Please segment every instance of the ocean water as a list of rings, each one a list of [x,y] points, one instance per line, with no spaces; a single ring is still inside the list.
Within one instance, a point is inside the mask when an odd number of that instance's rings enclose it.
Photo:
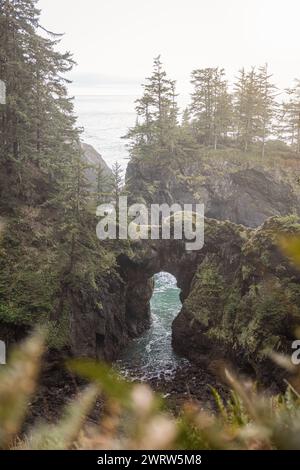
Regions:
[[[145,380],[163,376],[165,379],[172,378],[178,365],[184,360],[177,357],[173,351],[171,344],[171,332],[172,322],[181,309],[181,303],[179,299],[179,290],[176,286],[176,281],[174,277],[166,272],[155,275],[155,288],[151,303],[152,326],[141,338],[133,340],[123,353],[117,365],[124,375],[133,379]],[[115,161],[119,162],[125,170],[128,160],[128,153],[126,147],[126,141],[120,137],[125,135],[128,129],[135,124],[135,101],[137,97],[133,95],[107,95],[103,96],[76,96],[75,101],[75,109],[78,116],[78,124],[84,128],[83,139],[86,143],[93,145],[111,168]]]
[[[82,140],[91,145],[99,152],[110,167],[117,161],[121,164],[125,171],[128,161],[128,152],[126,148],[126,140],[122,138],[127,132],[130,127],[134,126],[136,118],[135,109],[135,102],[137,95],[89,95],[75,96],[75,111],[78,118],[78,125],[83,128]]]
[[[130,345],[123,352],[116,364],[123,375],[130,379],[145,381],[151,379],[161,378],[172,380],[178,366],[183,364],[186,360],[177,356],[171,346],[172,334],[171,330],[173,321],[181,309],[181,303],[179,297],[180,290],[176,287],[176,280],[170,273],[162,272],[154,276],[155,283],[154,292],[151,301],[151,309],[152,323],[150,329],[139,338],[132,341]]]

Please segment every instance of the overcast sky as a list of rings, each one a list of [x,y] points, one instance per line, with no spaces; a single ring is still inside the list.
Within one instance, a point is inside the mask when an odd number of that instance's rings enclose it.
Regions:
[[[72,75],[76,92],[80,88],[82,92],[105,91],[107,82],[116,88],[122,88],[120,83],[125,83],[127,87],[136,89],[137,85],[151,70],[153,57],[160,54],[170,76],[178,81],[179,92],[186,93],[188,85],[190,72],[196,68],[215,66],[221,66],[226,69],[228,77],[232,79],[239,68],[268,62],[277,83],[280,87],[287,87],[292,84],[293,78],[300,77],[300,41],[299,34],[300,0],[83,0],[40,0],[39,4],[42,11],[42,23],[45,27],[57,32],[65,33],[61,48],[71,50],[78,65]]]

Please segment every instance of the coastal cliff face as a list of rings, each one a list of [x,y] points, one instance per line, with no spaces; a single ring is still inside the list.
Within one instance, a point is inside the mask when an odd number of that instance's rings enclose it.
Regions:
[[[173,346],[176,351],[195,362],[211,368],[220,360],[232,361],[235,365],[262,378],[274,376],[276,369],[268,367],[268,352],[272,350],[290,353],[296,325],[300,323],[300,276],[278,249],[277,238],[279,234],[300,233],[298,216],[272,217],[256,228],[245,227],[257,225],[268,216],[296,212],[299,193],[297,185],[297,172],[290,161],[284,170],[279,171],[256,166],[246,168],[239,163],[221,161],[203,161],[193,168],[190,163],[186,168],[157,168],[142,163],[130,163],[127,175],[127,188],[131,199],[136,201],[193,203],[197,201],[206,203],[207,213],[215,218],[206,217],[205,226],[205,243],[202,250],[186,252],[184,240],[168,240],[100,243],[95,234],[96,220],[91,219],[76,254],[76,269],[68,271],[68,256],[61,248],[61,242],[54,230],[56,214],[42,207],[22,206],[14,217],[3,214],[0,220],[0,337],[9,344],[19,339],[37,323],[46,323],[50,331],[50,346],[78,356],[89,356],[110,361],[115,359],[130,340],[142,334],[150,325],[150,301],[153,290],[153,274],[163,271],[173,274],[181,291],[182,310],[173,325]],[[244,221],[243,226],[232,222]]]
[[[270,218],[259,229],[250,229],[227,222],[206,219],[205,228],[205,244],[203,249],[197,252],[186,252],[183,241],[173,240],[139,242],[130,256],[122,256],[119,260],[125,277],[136,278],[140,292],[144,289],[142,279],[150,279],[156,272],[167,271],[174,275],[181,290],[182,310],[173,323],[173,346],[176,352],[205,367],[212,368],[221,360],[252,374],[264,381],[279,380],[281,376],[274,366],[269,367],[269,353],[273,350],[291,354],[291,345],[295,337],[295,330],[300,321],[300,275],[278,249],[277,238],[279,234],[300,234],[300,221],[293,217],[279,218]],[[136,319],[144,304],[143,298],[141,305],[137,301],[131,313],[131,317]],[[144,320],[149,318],[140,316],[141,327],[146,327]]]
[[[232,240],[225,251],[206,249],[206,255],[198,265],[191,287],[190,293],[173,325],[173,345],[176,351],[207,367],[213,368],[218,361],[229,362],[254,375],[261,381],[280,381],[281,375],[274,365],[270,366],[269,355],[271,351],[280,351],[290,356],[292,352],[292,342],[295,338],[295,331],[300,322],[300,275],[281,254],[276,242],[279,234],[300,233],[299,219],[287,218],[271,218],[258,229],[240,233],[242,240],[239,252],[232,250]]]
[[[61,250],[57,236],[54,232],[51,216],[43,211],[24,206],[17,217],[7,217],[1,220],[2,226],[0,237],[0,338],[9,347],[27,335],[30,330],[39,324],[47,325],[49,333],[49,347],[80,357],[87,356],[109,361],[116,359],[121,350],[131,338],[139,336],[150,324],[150,301],[152,294],[153,283],[148,274],[126,271],[118,265],[113,245],[106,246],[97,240],[95,232],[96,220],[88,227],[89,239],[82,238],[81,243],[90,249],[78,250],[76,257],[76,264],[70,272],[69,267],[69,255]],[[127,252],[128,248],[120,247],[120,252]]]
[[[234,149],[225,151],[211,152],[191,161],[172,164],[168,166],[156,166],[146,161],[131,161],[128,166],[127,175],[127,187],[133,199],[143,199],[148,203],[193,203],[197,202],[205,204],[205,216],[221,220],[227,220],[250,227],[258,227],[268,218],[272,216],[284,216],[292,214],[299,214],[300,192],[300,174],[299,161],[289,154],[283,158],[277,157],[264,161],[260,158],[246,156],[241,152],[237,153]]]
[[[95,235],[97,220],[89,213],[84,222],[86,230],[80,233],[73,254],[74,263],[71,268],[70,251],[67,247],[66,239],[69,235],[62,226],[58,228],[56,209],[45,202],[48,188],[45,184],[45,178],[42,172],[35,168],[28,170],[30,180],[35,184],[31,197],[16,202],[14,210],[10,210],[4,198],[0,205],[0,339],[4,341],[8,348],[23,337],[38,324],[46,325],[49,332],[49,347],[79,356],[87,356],[110,360],[116,358],[120,350],[128,341],[130,333],[126,326],[125,316],[126,304],[126,287],[118,272],[114,254],[111,247],[103,247]],[[88,171],[87,177],[92,184],[96,182],[97,171],[101,168],[107,177],[111,177],[111,172],[101,157],[91,146],[83,144],[83,159]]]
[[[296,327],[300,320],[300,276],[279,251],[276,237],[281,234],[299,233],[299,219],[289,214],[299,214],[300,190],[299,180],[300,170],[298,161],[292,155],[276,156],[263,162],[260,158],[247,158],[244,162],[242,153],[236,154],[234,149],[210,153],[197,160],[156,167],[146,161],[130,161],[127,172],[127,186],[133,198],[149,203],[204,203],[206,216],[205,243],[201,251],[190,256],[183,253],[174,260],[175,247],[168,249],[164,240],[160,258],[170,257],[170,262],[161,262],[158,269],[168,271],[175,276],[182,291],[183,308],[172,325],[173,345],[176,352],[203,366],[212,368],[221,360],[228,361],[263,380],[281,376],[273,365],[270,369],[268,355],[271,350],[284,352],[290,355]]]

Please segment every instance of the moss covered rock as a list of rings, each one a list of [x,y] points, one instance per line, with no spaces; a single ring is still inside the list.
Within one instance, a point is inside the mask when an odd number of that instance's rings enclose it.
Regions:
[[[191,289],[180,314],[173,324],[173,345],[178,352],[207,365],[215,359],[226,359],[256,372],[257,375],[272,375],[272,369],[266,370],[266,366],[270,352],[275,350],[291,355],[292,351],[292,343],[295,338],[296,330],[300,323],[300,273],[295,270],[278,248],[278,238],[281,234],[292,233],[300,233],[299,220],[293,216],[284,218],[271,218],[262,226],[255,230],[248,230],[242,241],[238,255],[231,252],[233,247],[218,246],[215,253],[210,252],[208,239],[204,249],[207,253],[198,266],[191,285]]]

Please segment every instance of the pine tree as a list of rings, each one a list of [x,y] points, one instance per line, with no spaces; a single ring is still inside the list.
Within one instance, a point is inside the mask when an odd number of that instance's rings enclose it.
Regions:
[[[243,69],[239,72],[239,76],[235,86],[234,100],[236,133],[237,139],[246,152],[254,142],[261,142],[262,154],[263,158],[265,154],[265,148],[268,137],[272,134],[274,120],[276,113],[276,87],[271,80],[272,76],[268,71],[268,67],[266,63],[257,70],[253,67],[248,73]]]
[[[60,35],[44,31],[40,36],[39,11],[36,7],[37,0],[0,0],[0,79],[5,82],[7,94],[6,105],[0,108],[0,170],[2,198],[12,210],[21,203],[32,205],[40,205],[51,207],[55,213],[55,232],[61,241],[59,249],[63,259],[65,254],[69,260],[69,272],[73,269],[79,253],[82,249],[81,239],[87,229],[88,206],[90,199],[89,186],[86,179],[86,164],[80,148],[80,130],[76,126],[72,100],[68,98],[64,74],[73,67],[74,61],[69,53],[60,53],[55,49],[60,40]]]
[[[181,122],[181,124],[178,128],[177,134],[176,157],[176,164],[180,171],[182,176],[185,176],[185,167],[189,167],[192,162],[193,164],[198,157],[199,146],[196,140],[191,123],[191,118],[190,109],[186,108],[183,112]]]
[[[82,246],[80,242],[84,232],[87,228],[85,225],[88,212],[88,204],[91,198],[90,185],[87,179],[87,170],[88,166],[79,147],[73,149],[72,158],[68,161],[64,178],[60,180],[60,186],[56,202],[58,205],[58,209],[61,214],[61,221],[58,225],[58,230],[60,234],[60,238],[64,241],[62,248],[69,256],[69,262],[68,273],[72,272],[75,266],[77,259],[79,259]]]
[[[228,133],[232,130],[233,117],[232,98],[228,90],[228,85],[227,81],[222,78],[224,74],[223,70],[221,70],[219,79],[217,77],[215,92],[215,99],[214,122],[214,127],[213,125],[214,133],[213,137],[214,143],[214,147],[216,150],[219,141],[226,143],[228,137]]]
[[[259,137],[262,143],[262,156],[264,159],[265,153],[265,149],[267,138],[271,135],[272,131],[272,126],[276,112],[277,105],[276,100],[276,92],[277,88],[271,81],[272,75],[268,71],[268,65],[266,64],[258,69],[258,82],[259,92],[258,96],[259,100],[259,119],[260,123],[259,128]]]
[[[208,146],[212,146],[216,149],[219,141],[226,139],[227,134],[230,129],[232,118],[232,114],[231,99],[228,90],[228,85],[225,79],[225,73],[223,69],[215,68],[206,68],[192,71],[192,82],[194,89],[192,95],[191,111],[192,117],[192,123],[196,133],[197,139],[200,143]]]
[[[1,108],[0,117],[0,162],[5,168],[5,172],[10,175],[7,182],[17,195],[27,196],[30,185],[29,162],[40,168],[48,175],[49,182],[57,181],[64,172],[65,161],[68,153],[72,155],[72,147],[74,142],[79,140],[79,134],[75,126],[76,121],[73,112],[73,104],[67,96],[66,84],[67,80],[63,79],[64,74],[71,69],[74,64],[70,53],[62,54],[54,49],[61,36],[52,34],[47,38],[38,34],[39,22],[39,11],[36,7],[36,0],[0,0],[1,9],[0,18],[0,78],[6,83],[7,91],[7,105]],[[13,191],[6,187],[5,192]],[[10,178],[14,178],[13,185]]]
[[[119,162],[115,162],[112,167],[112,176],[113,180],[112,187],[112,195],[114,199],[116,206],[118,208],[118,204],[119,198],[121,194],[123,186],[123,171],[121,166]]]
[[[254,67],[247,73],[243,68],[239,73],[238,81],[235,84],[235,116],[237,131],[237,137],[244,150],[247,151],[252,143],[254,142],[259,133],[260,123],[259,119],[260,109],[260,99],[259,95],[260,91],[258,76]]]
[[[25,146],[30,135],[24,127],[30,123],[30,112],[29,105],[30,89],[32,84],[31,65],[29,61],[25,57],[27,50],[30,57],[30,40],[38,23],[37,18],[38,12],[35,8],[35,2],[26,0],[20,1],[16,1],[0,0],[0,78],[6,83],[7,95],[7,99],[5,108],[1,110],[1,143],[0,147],[1,155],[1,162],[6,162],[8,171],[13,173],[13,163],[20,164],[21,144]]]
[[[286,90],[287,95],[288,99],[281,104],[279,122],[277,128],[279,137],[292,147],[298,155],[300,152],[300,81],[296,80],[294,87]]]
[[[151,160],[154,165],[154,161],[168,163],[172,158],[176,145],[176,141],[178,122],[178,109],[176,101],[175,81],[169,80],[166,73],[163,69],[159,55],[154,61],[153,72],[151,77],[147,78],[146,82],[143,86],[144,91],[143,95],[136,103],[137,120],[134,128],[130,129],[126,137],[130,141],[129,150],[132,158],[143,158]]]
[[[101,204],[103,202],[107,202],[110,196],[112,189],[112,184],[113,182],[111,177],[107,173],[104,169],[102,164],[100,162],[96,168],[96,186],[95,201],[97,206]]]

